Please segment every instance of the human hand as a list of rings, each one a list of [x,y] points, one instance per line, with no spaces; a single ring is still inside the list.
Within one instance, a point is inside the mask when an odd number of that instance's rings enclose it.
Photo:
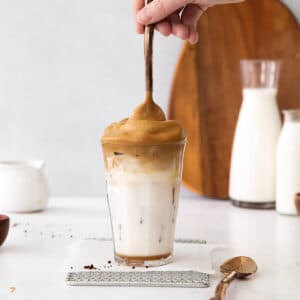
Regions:
[[[155,28],[161,33],[166,36],[173,34],[181,39],[186,40],[193,44],[197,43],[198,39],[197,26],[197,22],[200,17],[207,8],[216,4],[237,3],[245,0],[154,0],[149,4],[145,6],[145,0],[134,0],[134,9],[136,20],[136,31],[141,34],[144,33],[144,26],[149,24],[156,23]]]

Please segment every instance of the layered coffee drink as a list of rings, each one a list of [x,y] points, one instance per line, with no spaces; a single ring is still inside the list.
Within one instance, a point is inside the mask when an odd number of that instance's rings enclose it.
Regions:
[[[137,108],[129,118],[113,124],[106,128],[102,140],[106,172],[107,196],[112,226],[115,256],[116,261],[130,265],[162,265],[169,262],[172,256],[176,218],[177,212],[182,171],[182,163],[185,144],[185,132],[176,121],[167,121],[163,112],[153,101],[149,94],[143,104]]]

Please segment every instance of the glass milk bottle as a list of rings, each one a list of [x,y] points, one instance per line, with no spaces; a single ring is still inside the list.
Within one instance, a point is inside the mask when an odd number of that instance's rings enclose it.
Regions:
[[[230,181],[229,194],[233,204],[240,207],[268,209],[267,208],[275,208],[276,176],[276,151],[278,138],[280,133],[281,125],[280,115],[277,104],[276,99],[280,65],[280,61],[264,60],[242,60],[241,67],[243,83],[243,100],[236,129],[232,152],[230,176]]]
[[[279,213],[291,215],[300,215],[300,110],[288,110],[284,112],[284,117],[285,119],[283,128],[279,139],[277,153],[277,183],[276,204],[277,210]]]

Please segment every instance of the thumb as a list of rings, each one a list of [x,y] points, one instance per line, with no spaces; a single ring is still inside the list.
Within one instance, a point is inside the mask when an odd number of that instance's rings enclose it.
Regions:
[[[179,9],[183,8],[184,6],[193,1],[185,0],[153,0],[152,2],[147,5],[141,10],[138,12],[136,17],[138,22],[142,24],[148,24],[155,23],[159,21],[164,19]]]

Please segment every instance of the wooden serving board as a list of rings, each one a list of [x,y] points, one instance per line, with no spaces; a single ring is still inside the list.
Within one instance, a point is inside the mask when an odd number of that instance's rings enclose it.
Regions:
[[[180,56],[175,75],[171,92],[168,117],[180,121],[187,131],[188,138],[183,175],[183,182],[190,189],[204,196],[228,199],[228,190],[231,150],[236,123],[242,99],[239,60],[244,59],[256,58],[263,59],[282,59],[283,63],[280,82],[279,99],[279,108],[300,108],[300,28],[296,20],[287,7],[277,0],[248,0],[241,4],[217,6],[209,9],[202,17],[198,25],[200,40],[196,46],[185,45]]]

